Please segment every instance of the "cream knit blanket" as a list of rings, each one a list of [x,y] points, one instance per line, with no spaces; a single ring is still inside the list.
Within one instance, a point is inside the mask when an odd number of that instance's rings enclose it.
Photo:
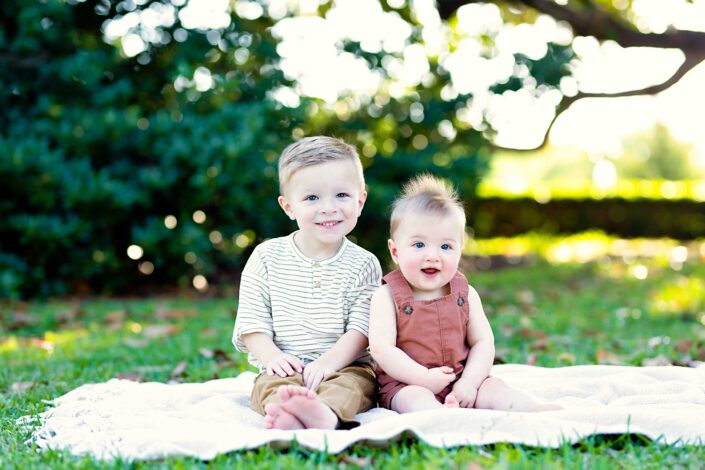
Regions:
[[[339,452],[357,442],[381,446],[408,431],[432,446],[441,447],[508,442],[533,446],[556,447],[566,441],[573,442],[594,434],[638,433],[666,444],[705,444],[705,368],[659,367],[583,366],[556,368],[543,368],[519,365],[497,365],[491,374],[540,399],[562,405],[565,410],[540,413],[527,413],[466,409],[445,409],[400,415],[388,410],[376,409],[357,415],[363,425],[351,430],[330,431],[316,430],[283,431],[262,429],[263,418],[249,408],[249,394],[255,374],[247,372],[235,378],[188,384],[139,383],[115,379],[104,383],[84,385],[52,401],[53,405],[40,415],[21,418],[22,422],[34,425],[32,439],[41,448],[64,448],[75,454],[91,454],[98,458],[154,459],[170,455],[183,455],[209,459],[221,453],[267,445],[285,448],[295,439],[302,447]]]

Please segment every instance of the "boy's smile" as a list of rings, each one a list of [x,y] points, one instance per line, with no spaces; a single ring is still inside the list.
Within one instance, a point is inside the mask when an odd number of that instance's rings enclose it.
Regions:
[[[314,259],[325,259],[334,255],[340,246],[344,237],[352,231],[362,210],[366,197],[354,163],[348,160],[334,160],[301,168],[291,176],[278,200],[281,207],[292,220],[296,220],[299,230],[294,237],[294,241],[303,254]]]

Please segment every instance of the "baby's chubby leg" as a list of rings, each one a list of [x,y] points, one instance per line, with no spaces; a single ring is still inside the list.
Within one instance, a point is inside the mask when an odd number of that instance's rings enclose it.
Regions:
[[[527,412],[553,411],[562,409],[562,407],[554,404],[546,403],[537,400],[531,396],[525,393],[510,387],[500,379],[490,376],[485,379],[479,387],[475,404],[475,408]]]
[[[452,394],[447,397],[445,403],[440,403],[434,394],[428,389],[424,387],[413,385],[408,385],[397,392],[392,399],[391,409],[399,413],[405,413],[445,407],[454,408],[458,408],[458,402]]]

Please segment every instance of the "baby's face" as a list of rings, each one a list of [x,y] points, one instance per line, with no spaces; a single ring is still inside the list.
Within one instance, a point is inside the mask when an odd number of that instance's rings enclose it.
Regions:
[[[420,214],[407,216],[399,225],[392,238],[389,242],[390,251],[393,259],[399,266],[402,273],[411,286],[417,298],[431,299],[446,295],[449,290],[448,284],[457,271],[460,258],[462,254],[464,227],[460,218],[453,215]]]

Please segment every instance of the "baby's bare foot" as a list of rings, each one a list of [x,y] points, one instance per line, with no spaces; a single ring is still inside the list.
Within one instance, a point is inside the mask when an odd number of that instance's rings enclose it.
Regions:
[[[285,388],[283,386],[278,389],[278,394],[282,401],[281,405],[282,409],[290,414],[300,422],[302,423],[305,428],[330,429],[335,429],[338,424],[338,417],[330,408],[321,401],[316,393],[304,387],[290,385]]]
[[[453,393],[451,393],[446,396],[443,407],[448,408],[457,408],[459,407],[459,403],[457,399]]]
[[[282,408],[281,404],[275,403],[277,404],[269,404],[265,406],[265,411],[264,428],[269,429],[291,430],[298,429],[303,429],[304,425],[294,416]]]

